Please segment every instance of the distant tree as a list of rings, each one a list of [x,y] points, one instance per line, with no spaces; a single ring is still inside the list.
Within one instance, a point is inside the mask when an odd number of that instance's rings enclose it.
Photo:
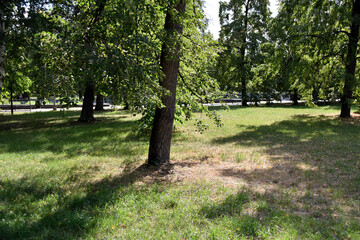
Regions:
[[[101,76],[100,71],[98,64],[99,59],[97,54],[98,46],[96,46],[96,34],[103,35],[101,26],[97,29],[97,25],[101,23],[101,18],[106,6],[107,0],[96,0],[93,9],[90,10],[84,9],[83,13],[80,17],[90,15],[90,19],[86,22],[87,28],[84,33],[82,41],[82,46],[86,52],[84,61],[80,61],[85,65],[85,88],[84,97],[81,114],[78,121],[83,122],[90,122],[95,120],[93,112],[93,106],[95,91],[97,77]]]
[[[341,104],[342,104],[340,116],[345,118],[350,117],[350,109],[354,91],[357,85],[356,74],[356,64],[358,56],[357,52],[358,46],[359,34],[360,0],[333,1],[327,0],[323,1],[301,0],[297,1],[281,0],[280,9],[277,19],[279,20],[278,25],[279,32],[283,34],[280,38],[286,39],[286,43],[296,46],[296,54],[300,56],[300,62],[301,68],[306,70],[308,78],[303,78],[299,80],[302,87],[301,92],[307,91],[306,95],[316,101],[319,96],[323,95],[330,96],[329,89],[332,89],[333,94],[341,93]],[[331,75],[332,79],[328,80]]]
[[[6,51],[5,40],[5,28],[4,9],[4,4],[2,1],[0,4],[0,95],[1,93],[1,92],[5,77],[5,55]]]
[[[33,53],[33,47],[34,37],[40,30],[40,26],[44,20],[43,16],[40,14],[45,4],[45,0],[34,0],[30,1],[26,0],[15,0],[11,1],[0,1],[0,96],[7,97],[12,100],[14,94],[27,94],[28,96],[33,81],[30,78],[32,66],[31,64],[31,60]]]
[[[219,78],[220,82],[226,82],[225,87],[230,90],[237,90],[239,85],[242,99],[242,105],[247,106],[248,98],[247,84],[252,78],[252,74],[251,69],[260,62],[259,45],[266,41],[267,24],[270,16],[270,12],[268,8],[269,4],[268,0],[231,0],[228,2],[220,2],[220,21],[221,27],[220,38],[220,42],[224,47],[224,51],[220,54],[219,63]]]
[[[88,5],[88,1],[81,1],[82,4],[78,6],[80,12],[73,22],[77,23],[72,31],[74,37],[71,41],[76,45],[74,54],[75,62],[74,68],[76,77],[85,84],[84,105],[88,109],[87,113],[91,112],[89,97],[95,95],[85,93],[91,91],[100,91],[106,94],[116,103],[120,103],[125,100],[137,110],[147,107],[155,102],[160,103],[160,96],[163,91],[156,79],[161,75],[158,60],[158,55],[160,47],[159,38],[161,34],[160,24],[161,14],[156,11],[160,4],[143,0],[124,1],[116,0],[109,1],[97,0]],[[86,119],[82,115],[79,120]],[[83,32],[79,37],[78,32]],[[91,122],[93,117],[89,116]],[[85,102],[89,102],[87,106]]]

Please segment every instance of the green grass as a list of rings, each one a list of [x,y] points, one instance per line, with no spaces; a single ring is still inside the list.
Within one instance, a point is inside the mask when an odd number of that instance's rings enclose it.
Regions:
[[[172,164],[160,169],[149,168],[142,164],[146,162],[149,136],[135,134],[132,130],[136,125],[138,117],[127,111],[96,113],[97,122],[93,124],[80,124],[76,122],[79,112],[54,112],[7,115],[0,115],[0,239],[325,239],[360,239],[360,121],[357,117],[350,120],[341,120],[334,115],[339,113],[338,106],[327,106],[316,108],[281,106],[264,107],[234,108],[230,110],[219,110],[225,124],[221,129],[209,122],[210,128],[201,135],[192,122],[177,126],[174,134],[172,148]],[[199,113],[199,119],[207,119]]]

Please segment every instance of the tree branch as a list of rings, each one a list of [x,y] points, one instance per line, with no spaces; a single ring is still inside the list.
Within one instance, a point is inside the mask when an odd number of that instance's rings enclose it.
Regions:
[[[180,78],[187,89],[194,95],[198,98],[199,98],[199,99],[202,103],[204,100],[201,96],[196,93],[186,82],[183,76],[180,71],[180,70],[178,71]]]
[[[350,33],[346,31],[342,30],[338,30],[340,31],[334,31],[335,34],[339,33],[343,33],[347,35],[348,37]]]

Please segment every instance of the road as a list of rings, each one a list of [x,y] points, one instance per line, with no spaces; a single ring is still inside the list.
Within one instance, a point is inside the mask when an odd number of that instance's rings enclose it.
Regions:
[[[41,108],[21,109],[14,109],[14,113],[25,112],[45,112],[52,111],[54,110],[50,107],[46,107],[48,108]],[[241,102],[229,102],[225,103],[219,103],[205,104],[203,105],[210,106],[215,106],[213,107],[220,106],[242,106]],[[81,107],[72,107],[68,109],[64,108],[59,108],[58,106],[57,111],[71,110],[72,111],[81,111]],[[289,100],[284,100],[282,101],[273,101],[270,103],[277,104],[290,104],[293,102]],[[106,105],[108,106],[104,106],[104,109],[107,110],[114,109],[114,108],[118,109],[122,107],[123,106]],[[0,110],[0,113],[9,113],[11,112],[10,108],[5,110]],[[264,101],[260,101],[259,103],[260,105],[264,105],[268,102]],[[248,102],[249,105],[253,105],[256,103],[252,102]],[[299,103],[303,102],[305,101],[299,101]]]

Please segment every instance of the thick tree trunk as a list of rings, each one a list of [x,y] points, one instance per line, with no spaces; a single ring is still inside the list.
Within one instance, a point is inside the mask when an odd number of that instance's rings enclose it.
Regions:
[[[246,3],[245,8],[244,27],[243,32],[244,30],[244,35],[242,40],[241,51],[241,62],[240,67],[242,72],[241,77],[241,86],[242,102],[242,106],[247,106],[248,104],[248,100],[246,84],[246,78],[245,61],[246,55],[245,57],[246,51],[247,35],[248,21],[249,1],[249,0]]]
[[[5,45],[5,28],[4,13],[2,7],[4,4],[0,4],[0,95],[1,93],[3,84],[5,77],[5,56],[6,52]]]
[[[103,105],[104,98],[102,94],[98,93],[96,99],[96,103],[95,110],[98,111],[104,111],[104,103]]]
[[[163,88],[167,89],[171,94],[162,97],[162,102],[165,107],[156,109],[150,141],[148,160],[148,165],[161,165],[169,162],[170,158],[170,150],[174,117],[175,110],[177,81],[180,58],[179,60],[180,44],[176,39],[177,34],[182,33],[183,27],[181,23],[177,20],[178,18],[172,15],[172,9],[169,9],[166,15],[164,27],[168,38],[163,42],[160,63],[164,76],[164,77],[160,83]],[[179,2],[175,8],[179,13],[183,14],[185,11],[185,0],[179,0]]]
[[[93,113],[94,92],[94,88],[92,84],[91,83],[87,83],[86,86],[84,96],[83,104],[80,118],[77,120],[80,122],[91,122],[95,121],[95,119]]]
[[[360,17],[360,0],[356,0],[353,2],[352,17],[352,23],[350,31],[348,47],[348,53],[346,59],[346,67],[345,82],[343,90],[343,95],[341,99],[342,104],[340,117],[345,118],[350,118],[351,103],[351,99],[353,94],[353,90],[355,85],[355,80],[356,58],[356,54],[358,45],[359,29],[359,25],[358,21]]]

